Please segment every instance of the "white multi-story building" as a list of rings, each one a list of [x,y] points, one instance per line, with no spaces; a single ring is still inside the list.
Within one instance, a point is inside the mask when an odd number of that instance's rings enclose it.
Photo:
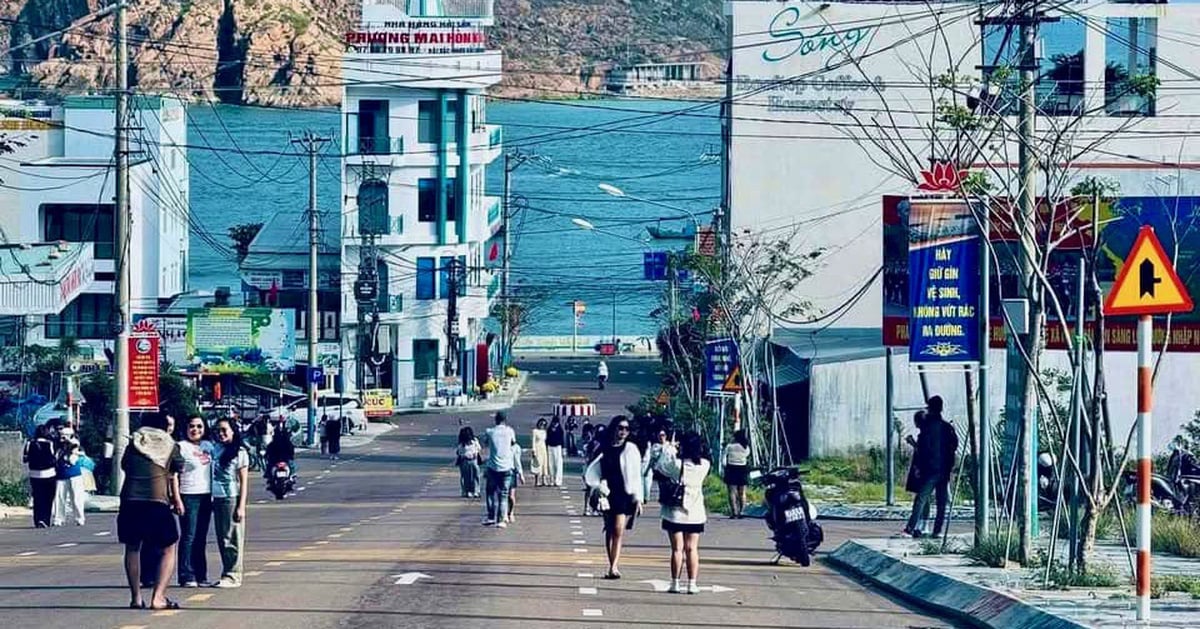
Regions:
[[[0,156],[0,227],[9,243],[33,243],[55,241],[91,243],[95,261],[93,282],[58,314],[26,316],[26,343],[54,344],[63,338],[74,338],[98,356],[115,336],[116,312],[114,307],[115,235],[114,100],[107,96],[68,97],[60,106],[13,103],[1,107],[0,127],[13,131],[23,144],[12,154]],[[131,98],[130,179],[131,232],[129,242],[131,311],[133,315],[153,313],[187,288],[189,233],[189,185],[185,104],[179,99],[163,96],[140,95]]]
[[[492,0],[427,1],[363,0],[361,24],[346,36],[343,107],[342,307],[344,384],[347,390],[392,389],[398,406],[420,406],[439,394],[477,385],[482,376],[475,367],[488,352],[484,324],[497,289],[496,279],[485,267],[485,246],[501,226],[500,198],[485,196],[486,167],[501,154],[501,129],[486,123],[485,89],[501,80],[501,51],[488,49],[484,29],[493,23]]]
[[[1009,130],[985,139],[972,169],[986,173],[1001,195],[1016,190],[1015,79],[1017,27],[980,20],[1013,8],[972,2],[842,2],[751,0],[726,3],[733,19],[732,184],[732,233],[795,234],[799,248],[825,251],[812,275],[797,290],[827,316],[809,329],[813,335],[830,328],[874,329],[885,340],[899,335],[886,312],[897,289],[888,276],[904,281],[908,265],[885,270],[885,196],[905,197],[917,192],[913,177],[934,160],[949,159],[957,132],[936,121],[943,98],[954,92],[988,95],[980,106],[1004,115]],[[1053,194],[1062,196],[1086,176],[1118,182],[1122,198],[1136,197],[1106,233],[1132,234],[1165,206],[1189,226],[1198,219],[1200,147],[1193,139],[1200,126],[1200,96],[1194,88],[1200,68],[1193,35],[1200,30],[1200,5],[1132,2],[1071,2],[1042,7],[1053,20],[1040,25],[1037,37],[1037,147],[1067,149],[1036,157],[1066,179]],[[881,441],[883,360],[878,358],[869,390],[862,379],[850,395],[844,384],[825,397],[802,395],[814,422],[825,422],[841,435],[837,448]],[[1200,320],[1177,316],[1172,327],[1172,351],[1155,387],[1176,390],[1156,417],[1156,446],[1167,442],[1200,403],[1200,394],[1189,381],[1200,358]],[[1135,413],[1132,340],[1109,337],[1108,391],[1121,436]],[[1191,227],[1179,231],[1181,275],[1191,278],[1200,237]],[[908,405],[919,399],[920,390],[900,351],[897,404]],[[993,350],[990,383],[994,400],[1004,400],[1003,350]],[[1105,257],[1120,261],[1130,243],[1106,237]],[[962,398],[961,377],[932,385],[935,390]],[[1157,90],[1132,89],[1134,79],[1156,77]],[[1056,367],[1066,362],[1062,352],[1051,351],[1046,362]],[[1170,249],[1177,238],[1159,223],[1159,234]],[[1058,326],[1050,326],[1050,343],[1063,338]],[[1045,193],[1046,175],[1038,174],[1039,195]],[[815,347],[806,339],[796,347]]]

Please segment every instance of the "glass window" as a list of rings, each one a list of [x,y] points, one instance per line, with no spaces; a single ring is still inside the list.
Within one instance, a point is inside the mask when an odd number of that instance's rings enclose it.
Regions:
[[[360,184],[358,193],[359,209],[359,230],[362,235],[380,235],[389,233],[388,185],[380,180],[369,180]]]
[[[106,339],[115,336],[110,322],[114,320],[114,298],[112,294],[99,294],[87,293],[79,296],[69,304],[57,315],[46,315],[46,338]]]
[[[1105,91],[1106,113],[1113,116],[1155,116],[1155,96],[1152,79],[1156,74],[1157,48],[1157,18],[1121,17],[1106,19]]]
[[[1052,116],[1076,115],[1082,113],[1084,98],[1084,55],[1086,27],[1082,19],[1063,15],[1059,21],[1041,24],[1038,33],[1041,56],[1035,87],[1035,97],[1040,114]],[[1018,106],[1020,61],[1019,30],[1016,25],[990,24],[983,26],[983,65],[985,75],[991,77],[992,111],[980,111],[984,114],[1016,115]]]
[[[115,226],[113,218],[115,207],[111,204],[41,204],[45,237],[46,241],[64,240],[70,242],[94,242],[94,256],[98,259],[114,259]]]
[[[412,343],[414,371],[414,380],[421,380],[437,378],[438,344],[438,339],[413,339]]]
[[[435,100],[422,100],[418,102],[418,142],[423,143],[436,143],[438,138],[438,126],[440,122],[440,116],[438,116],[438,109],[439,101]]]
[[[385,100],[361,100],[359,104],[359,110],[357,123],[358,141],[358,152],[364,154],[386,154],[390,152],[390,144],[388,118],[389,114],[389,102]]]
[[[418,257],[417,261],[416,284],[416,299],[423,300],[428,300],[435,299],[436,291],[436,259],[432,257]]]
[[[439,298],[444,299],[448,298],[450,294],[451,278],[450,273],[455,262],[455,257],[451,256],[444,256],[440,258],[439,275],[440,288],[439,293]]]
[[[423,222],[437,222],[437,178],[423,178],[418,180],[418,221]],[[447,221],[456,221],[458,216],[457,205],[457,183],[456,178],[448,178],[447,183]]]

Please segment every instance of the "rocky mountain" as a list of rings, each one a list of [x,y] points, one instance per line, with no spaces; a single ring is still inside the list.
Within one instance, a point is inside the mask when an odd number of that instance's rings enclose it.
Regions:
[[[128,15],[132,83],[145,89],[228,102],[286,106],[331,105],[340,99],[338,60],[343,32],[357,19],[357,3],[337,0],[131,0]],[[496,92],[511,96],[564,98],[600,89],[603,70],[615,63],[673,60],[704,61],[707,76],[718,76],[721,68],[722,29],[720,0],[496,0],[497,24],[488,36],[505,51],[505,79]],[[31,88],[60,93],[78,93],[114,85],[114,54],[111,16],[94,21],[85,16],[103,8],[108,0],[0,0],[0,40],[11,48],[1,60],[12,78]],[[66,28],[65,34],[36,42],[39,37]]]

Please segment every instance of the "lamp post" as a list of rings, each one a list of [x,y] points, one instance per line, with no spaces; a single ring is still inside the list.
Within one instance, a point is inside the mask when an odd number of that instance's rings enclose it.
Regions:
[[[684,208],[659,201],[627,194],[625,191],[613,185],[606,183],[602,183],[598,185],[598,189],[606,194],[615,197],[628,199],[632,201],[644,203],[658,207],[664,208],[685,216],[692,222],[694,229],[694,239],[699,237],[700,229],[700,222],[695,213]]]

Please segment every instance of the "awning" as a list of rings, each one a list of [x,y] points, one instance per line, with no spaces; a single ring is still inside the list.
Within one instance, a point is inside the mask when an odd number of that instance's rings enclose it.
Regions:
[[[94,280],[95,268],[92,243],[78,243],[59,242],[47,243],[0,245],[0,316],[56,315],[81,294],[91,287]]]

